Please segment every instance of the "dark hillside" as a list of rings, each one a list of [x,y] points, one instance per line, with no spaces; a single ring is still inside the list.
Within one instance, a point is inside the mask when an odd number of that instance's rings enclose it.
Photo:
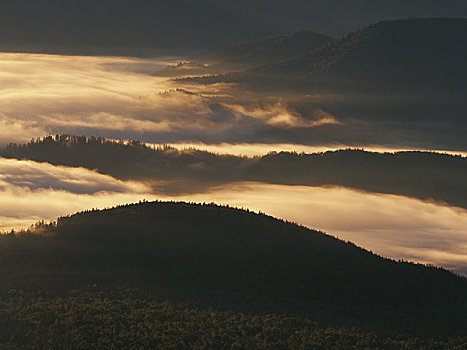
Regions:
[[[192,62],[178,64],[174,66],[169,66],[154,75],[171,77],[210,74],[217,74],[240,70],[268,64],[278,63],[281,61],[290,59],[307,54],[314,49],[323,45],[333,40],[332,38],[324,35],[307,31],[304,31],[293,34],[285,35],[276,35],[263,38],[236,43],[226,47],[209,51],[196,57]]]
[[[466,90],[467,70],[467,18],[409,18],[373,24],[345,37],[333,41],[307,54],[290,60],[233,73],[192,78],[180,79],[179,84],[193,84],[230,83],[237,99],[242,100],[243,96],[256,96],[257,103],[269,99],[288,101],[287,106],[307,119],[317,107],[344,124],[333,129],[333,141],[344,144],[347,135],[364,144],[370,135],[378,135],[370,144],[409,144],[419,147],[438,149],[464,149],[467,130],[467,120],[464,113],[467,108]],[[307,143],[315,137],[309,129],[304,139]],[[323,127],[322,135],[328,135]]]
[[[451,205],[467,208],[467,157],[429,152],[412,152],[380,153],[349,149],[332,152],[301,154],[284,152],[268,154],[262,157],[252,158],[216,154],[192,149],[180,151],[170,147],[150,147],[139,141],[132,141],[126,144],[93,137],[58,135],[35,140],[23,145],[12,144],[0,150],[0,156],[8,158],[26,159],[58,165],[87,167],[120,179],[142,181],[155,186],[154,191],[181,192],[202,192],[213,186],[238,181],[255,181],[267,183],[318,186],[329,185],[342,186],[380,193],[398,194],[426,200],[433,200],[445,202]],[[156,184],[163,180],[165,185]]]
[[[310,53],[282,63],[257,68],[241,73],[214,78],[214,80],[239,82],[256,85],[269,84],[274,80],[282,88],[293,86],[300,89],[340,91],[375,91],[396,92],[431,91],[462,91],[466,88],[465,81],[467,74],[465,63],[467,56],[467,18],[411,18],[382,22],[370,25],[354,33],[316,49]],[[204,82],[209,82],[209,78],[204,78]]]
[[[35,140],[23,145],[11,144],[1,151],[0,155],[8,158],[27,159],[59,165],[72,166],[80,166],[92,169],[97,169],[100,173],[109,174],[119,179],[144,181],[150,184],[157,180],[170,182],[170,189],[174,191],[185,191],[202,190],[207,186],[238,180],[238,171],[243,168],[249,163],[249,159],[227,155],[218,155],[204,151],[192,149],[181,151],[169,146],[151,147],[139,141],[121,142],[115,142],[98,137],[91,137],[67,135],[58,135]],[[157,187],[157,191],[166,189]]]
[[[449,89],[454,91],[465,88],[464,79],[467,73],[464,62],[467,57],[467,19],[423,19],[422,18],[383,22],[371,25],[335,43],[331,43],[327,46],[301,58],[270,68],[272,74],[306,74],[313,81],[313,73],[322,72],[317,78],[317,88],[320,82],[325,86],[328,79],[330,88],[348,87],[354,89],[373,89],[406,91],[416,89]]]
[[[323,320],[380,329],[393,332],[429,334],[457,334],[467,326],[467,280],[441,269],[384,259],[360,248],[327,235],[263,215],[226,207],[167,202],[152,202],[119,207],[109,210],[86,212],[59,219],[56,225],[38,225],[35,230],[38,234],[9,235],[1,237],[2,252],[2,274],[12,270],[21,275],[26,270],[37,277],[43,275],[43,282],[52,276],[61,276],[62,282],[87,275],[88,281],[100,275],[111,280],[130,280],[169,286],[175,295],[192,295],[216,304],[241,306],[255,309],[284,312],[296,312]]]
[[[373,192],[398,194],[425,200],[436,200],[445,202],[451,205],[467,208],[467,184],[465,180],[467,175],[467,158],[431,152],[412,151],[389,153],[368,152],[363,150],[346,150],[330,151],[322,153],[302,154],[284,152],[278,153],[272,153],[262,157],[248,168],[248,178],[258,181],[281,184],[318,186],[329,185],[343,186]]]

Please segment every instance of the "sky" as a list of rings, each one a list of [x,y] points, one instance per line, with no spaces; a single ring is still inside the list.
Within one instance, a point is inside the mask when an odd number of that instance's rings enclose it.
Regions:
[[[276,34],[307,30],[334,36],[342,36],[371,23],[387,19],[414,16],[467,16],[467,3],[463,0],[290,0],[174,0],[170,1],[152,0],[40,0],[1,0],[0,5],[0,46],[4,50],[38,52],[52,52],[66,54],[101,54],[154,55],[179,54],[188,55],[208,48],[225,46],[234,42]]]

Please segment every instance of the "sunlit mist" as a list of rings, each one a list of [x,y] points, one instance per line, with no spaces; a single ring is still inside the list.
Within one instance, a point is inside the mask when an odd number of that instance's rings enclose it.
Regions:
[[[81,168],[70,168],[22,160],[9,160],[0,158],[0,231],[4,231],[21,228],[25,228],[39,220],[52,220],[59,216],[76,212],[85,209],[109,207],[124,202],[131,202],[140,200],[149,189],[143,184],[132,182],[126,182],[89,170]]]
[[[81,168],[71,168],[27,161],[0,159],[0,230],[5,232],[14,228],[25,228],[39,220],[50,220],[85,209],[110,207],[115,205],[146,200],[168,200],[200,202],[215,202],[262,212],[318,229],[345,240],[349,240],[365,248],[387,257],[434,264],[467,273],[467,210],[422,201],[401,196],[372,194],[341,188],[272,185],[256,183],[236,183],[215,188],[203,193],[187,195],[174,195],[158,194],[144,184],[117,180],[110,176]]]
[[[74,56],[35,54],[0,53],[0,145],[25,141],[50,134],[94,135],[114,139],[135,139],[156,144],[209,144],[220,148],[224,144],[241,146],[231,147],[221,153],[234,153],[245,144],[254,144],[250,150],[241,150],[242,154],[259,154],[258,145],[297,145],[296,151],[349,147],[365,147],[403,149],[423,148],[428,149],[439,149],[432,143],[432,135],[420,129],[411,129],[401,133],[397,127],[362,121],[357,123],[341,120],[322,107],[313,104],[317,96],[311,100],[308,113],[302,113],[290,106],[286,98],[274,96],[260,103],[254,99],[250,101],[248,96],[240,100],[218,95],[223,91],[230,88],[230,84],[202,86],[202,93],[185,90],[186,86],[152,74],[174,60],[165,58],[145,59],[135,58]],[[464,150],[462,146],[442,146],[450,151]]]
[[[309,153],[316,153],[330,151],[335,151],[348,148],[348,146],[341,144],[333,144],[318,146],[312,146],[300,144],[280,144],[274,143],[270,144],[258,143],[241,143],[233,144],[225,143],[215,144],[193,143],[170,143],[168,145],[179,150],[189,149],[193,149],[203,150],[218,154],[231,154],[239,156],[250,156],[248,157],[263,156],[272,152],[286,152]],[[424,149],[416,148],[387,148],[369,145],[361,148],[367,151],[384,153],[387,152],[391,153],[405,151],[424,151]],[[453,155],[459,155],[463,157],[467,157],[467,152],[429,149],[428,151]],[[152,146],[162,146],[159,144],[152,144]]]

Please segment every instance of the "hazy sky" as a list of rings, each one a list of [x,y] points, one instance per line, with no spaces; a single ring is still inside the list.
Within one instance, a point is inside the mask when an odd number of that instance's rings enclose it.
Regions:
[[[163,54],[176,52],[185,54],[211,47],[221,47],[237,41],[260,37],[272,34],[308,30],[336,36],[344,35],[370,23],[386,19],[413,16],[467,16],[467,4],[465,0],[289,0],[174,0],[170,1],[152,0],[2,0],[0,4],[0,47],[4,50],[34,50],[65,53],[122,54]]]

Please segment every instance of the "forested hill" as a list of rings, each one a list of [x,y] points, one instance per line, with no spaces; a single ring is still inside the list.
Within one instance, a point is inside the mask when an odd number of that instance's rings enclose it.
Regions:
[[[210,74],[216,74],[245,69],[268,64],[278,63],[281,61],[290,59],[307,54],[314,49],[334,40],[330,37],[325,35],[307,31],[302,31],[297,33],[286,35],[276,35],[263,38],[236,43],[229,46],[218,49],[211,50],[200,55],[191,62],[183,63],[168,67],[159,72],[154,73],[158,76],[165,76],[169,77]]]
[[[26,159],[58,165],[86,167],[125,180],[131,179],[151,183],[161,180],[166,181],[166,187],[156,187],[156,191],[181,192],[192,192],[203,191],[212,186],[235,181],[255,181],[268,183],[319,186],[326,185],[342,186],[380,193],[387,193],[404,195],[425,200],[438,200],[449,204],[467,208],[467,187],[465,179],[467,171],[467,158],[458,156],[428,152],[413,152],[379,153],[360,150],[346,150],[309,154],[301,154],[284,152],[272,153],[262,157],[251,158],[222,155],[191,149],[180,151],[170,147],[150,147],[139,141],[131,141],[127,143],[108,141],[101,138],[63,135],[34,140],[22,145],[12,144],[0,150],[0,156],[8,158]]]
[[[465,62],[467,58],[467,18],[410,18],[382,22],[370,25],[354,33],[316,49],[310,53],[291,60],[250,70],[241,73],[209,78],[199,78],[199,82],[223,81],[228,82],[239,82],[265,88],[270,87],[273,81],[276,88],[285,89],[291,88],[312,90],[351,91],[383,91],[404,92],[421,90],[428,91],[434,90],[455,92],[464,91],[466,87],[464,83],[467,72]]]
[[[269,154],[259,159],[248,168],[248,179],[270,183],[314,186],[335,185],[364,190],[372,192],[398,194],[425,200],[435,199],[453,205],[467,208],[467,184],[465,180],[467,172],[467,158],[431,152],[410,151],[391,153],[380,153],[355,150],[347,150],[331,151],[323,153],[301,154],[285,152]]]
[[[120,179],[144,181],[151,184],[155,181],[163,180],[168,182],[166,189],[158,186],[157,190],[178,192],[183,191],[189,192],[203,190],[208,186],[238,180],[239,171],[251,161],[247,158],[224,155],[219,155],[193,149],[181,151],[169,146],[151,147],[139,141],[116,142],[97,137],[92,137],[65,135],[56,135],[34,140],[24,145],[11,144],[0,151],[0,155],[7,158],[28,159],[41,162],[46,162],[56,165],[79,166],[91,169],[95,169],[101,173],[108,174]]]
[[[209,204],[205,205],[169,202],[145,202],[138,204],[122,206],[107,210],[89,211],[58,219],[56,225],[37,225],[33,232],[0,236],[2,271],[11,277],[26,273],[39,280],[60,277],[65,284],[80,276],[90,279],[101,274],[110,281],[114,278],[171,286],[173,295],[189,294],[211,302],[279,312],[296,312],[323,321],[329,321],[405,334],[461,334],[467,326],[467,280],[441,269],[385,259],[353,245],[319,232],[261,214]]]

